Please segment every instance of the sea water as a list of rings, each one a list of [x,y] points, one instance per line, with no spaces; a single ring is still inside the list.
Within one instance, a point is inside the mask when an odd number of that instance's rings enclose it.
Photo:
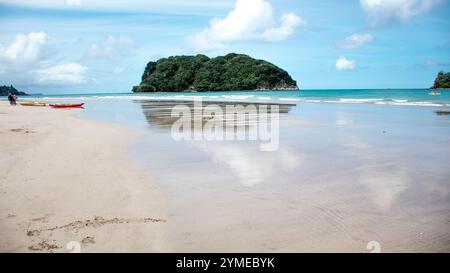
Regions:
[[[221,92],[184,92],[150,93],[106,93],[84,94],[33,95],[29,98],[24,97],[23,99],[38,100],[61,101],[65,101],[73,99],[90,101],[99,99],[104,100],[159,100],[163,99],[182,100],[200,98],[204,100],[237,101],[241,101],[264,102],[268,101],[291,102],[333,103],[354,104],[360,104],[364,103],[369,104],[404,106],[445,107],[450,107],[450,91],[446,90],[437,90],[441,95],[429,95],[432,91],[428,89],[337,89],[335,90],[311,90],[289,91],[243,91]]]

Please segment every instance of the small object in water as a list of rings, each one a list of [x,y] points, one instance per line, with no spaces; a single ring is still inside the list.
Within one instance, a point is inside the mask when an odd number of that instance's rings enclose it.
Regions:
[[[56,108],[83,108],[84,103],[79,103],[81,104],[50,104],[51,107]]]
[[[430,92],[429,95],[434,95],[432,96],[441,95],[441,93],[439,92]]]
[[[19,105],[24,106],[45,106],[48,104],[41,102],[19,102]]]
[[[450,115],[450,111],[444,111],[440,110],[442,111],[436,111],[434,112],[438,115]]]

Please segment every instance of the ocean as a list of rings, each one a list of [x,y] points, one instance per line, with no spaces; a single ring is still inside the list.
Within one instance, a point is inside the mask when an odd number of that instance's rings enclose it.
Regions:
[[[429,95],[434,90],[424,89],[337,89],[331,90],[311,90],[289,91],[244,91],[222,92],[195,92],[191,93],[183,92],[159,93],[104,93],[82,94],[33,95],[28,98],[23,97],[22,100],[36,100],[65,101],[69,99],[86,100],[90,101],[98,99],[107,100],[119,100],[123,99],[136,100],[188,100],[196,98],[201,98],[204,100],[230,101],[273,102],[295,102],[328,103],[361,104],[373,104],[382,105],[405,106],[442,107],[450,107],[450,91],[446,90],[437,90],[441,95]]]

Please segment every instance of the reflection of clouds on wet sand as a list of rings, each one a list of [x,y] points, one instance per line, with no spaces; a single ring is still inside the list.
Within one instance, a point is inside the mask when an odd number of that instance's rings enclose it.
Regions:
[[[171,116],[173,108],[182,106],[188,116],[201,121],[200,128],[192,126],[192,134],[205,141],[192,141],[181,138],[184,143],[199,150],[217,164],[222,164],[232,171],[232,175],[237,177],[244,186],[251,186],[275,179],[278,173],[292,171],[301,164],[299,155],[285,148],[280,147],[274,151],[266,152],[262,151],[263,147],[271,148],[266,145],[278,145],[278,114],[288,114],[294,104],[257,103],[208,101],[152,101],[138,101],[149,124],[165,128],[172,126],[180,118]],[[222,131],[232,132],[231,141],[221,141],[216,138],[206,141],[205,134],[210,132],[204,126],[213,124],[219,127],[219,136],[224,137]],[[243,109],[237,117],[234,116],[233,107],[239,107]],[[209,109],[215,109],[213,122],[218,122],[211,124],[210,115],[204,113],[210,113]],[[260,139],[260,141],[248,140],[252,132],[255,139]],[[239,139],[240,135],[247,139],[239,141],[232,140]],[[189,122],[187,128],[193,124]],[[275,125],[273,119],[277,119]],[[187,131],[190,137],[191,131]]]
[[[209,143],[198,143],[199,147],[210,156],[213,161],[217,163],[223,163],[229,167],[235,174],[243,185],[248,186],[252,186],[273,179],[277,179],[277,175],[283,172],[287,172],[292,171],[301,166],[302,158],[297,154],[284,147],[280,147],[278,151],[269,153],[260,152],[259,145],[249,144],[245,146],[230,142],[211,142]]]
[[[397,196],[407,189],[410,180],[406,171],[397,166],[391,165],[379,165],[381,166],[364,168],[360,175],[358,181],[367,188],[371,197],[373,202],[377,205],[378,208],[385,211],[390,209],[394,204],[397,198]]]
[[[447,124],[430,125],[428,120],[412,118],[414,112],[394,114],[390,112],[362,111],[361,107],[333,106],[313,106],[292,109],[290,114],[280,116],[280,148],[273,152],[261,152],[259,141],[173,141],[170,135],[170,110],[173,103],[156,102],[139,104],[150,126],[146,144],[139,147],[142,159],[159,180],[159,184],[170,201],[168,209],[172,215],[167,224],[171,241],[174,245],[171,250],[228,251],[244,250],[251,251],[366,251],[366,243],[372,240],[380,241],[385,251],[424,251],[449,250],[450,243],[448,239],[450,176],[445,164],[448,160],[448,141],[442,136],[448,135]],[[435,126],[426,130],[422,125]],[[443,133],[436,132],[440,127]]]
[[[386,160],[376,148],[360,138],[354,135],[347,135],[345,136],[341,136],[339,140],[344,147],[348,148],[347,153],[351,154],[360,158],[360,163],[357,172],[357,181],[368,191],[368,195],[373,203],[380,209],[384,211],[389,210],[397,200],[398,196],[408,188],[410,180],[407,170],[402,166],[401,162],[386,162]]]
[[[348,126],[353,125],[354,122],[353,119],[344,112],[337,112],[336,115],[336,125],[339,126]]]

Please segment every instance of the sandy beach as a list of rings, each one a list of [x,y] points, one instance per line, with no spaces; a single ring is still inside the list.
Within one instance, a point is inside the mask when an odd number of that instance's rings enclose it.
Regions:
[[[0,176],[0,252],[67,252],[67,243],[79,242],[82,252],[369,252],[378,243],[382,252],[450,252],[449,172],[446,164],[449,160],[448,117],[436,114],[432,108],[398,107],[373,105],[303,104],[285,106],[280,116],[280,147],[274,152],[261,152],[258,142],[238,141],[176,141],[171,137],[170,109],[180,102],[122,99],[114,100],[94,98],[86,101],[86,110],[68,110],[33,107],[11,107],[5,102],[0,103],[0,163],[3,167]]]
[[[148,174],[127,156],[128,143],[137,136],[137,132],[97,121],[84,120],[77,117],[77,110],[72,111],[33,107],[11,107],[5,102],[0,102],[0,163],[2,170],[0,177],[0,252],[66,252],[67,244],[72,241],[80,242],[82,252],[99,251],[157,251],[164,246],[163,234],[166,219],[163,209],[163,200]]]

